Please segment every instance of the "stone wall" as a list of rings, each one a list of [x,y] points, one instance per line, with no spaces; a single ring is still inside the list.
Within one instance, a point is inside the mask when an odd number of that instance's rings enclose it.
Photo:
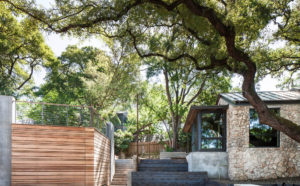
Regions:
[[[229,105],[229,109],[227,111],[227,141],[228,163],[229,165],[228,172],[230,180],[247,180],[270,179],[284,177],[293,177],[300,176],[300,145],[296,142],[282,133],[280,133],[280,147],[276,148],[249,148],[249,110],[252,106],[239,106]],[[270,105],[269,108],[280,108],[280,115],[297,123],[300,124],[300,104],[293,104],[285,105]],[[219,103],[223,103],[221,99]]]

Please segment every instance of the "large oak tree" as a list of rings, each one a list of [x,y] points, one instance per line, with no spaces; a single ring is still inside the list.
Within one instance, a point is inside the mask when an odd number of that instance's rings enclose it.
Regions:
[[[51,50],[45,43],[42,35],[37,25],[33,19],[29,17],[25,18],[22,18],[22,13],[18,12],[14,12],[14,15],[4,4],[0,4],[0,94],[17,96],[21,96],[22,94],[30,92],[33,84],[32,81],[34,72],[40,67],[54,62],[55,58]]]
[[[265,103],[258,96],[255,89],[255,83],[256,75],[274,72],[279,72],[283,69],[291,71],[298,71],[300,67],[299,58],[299,12],[300,2],[291,0],[257,1],[213,0],[126,0],[122,1],[114,0],[57,1],[52,8],[45,10],[36,5],[31,1],[22,0],[20,1],[2,0],[13,8],[23,12],[41,22],[43,28],[60,33],[71,33],[80,35],[93,33],[102,34],[111,37],[118,37],[124,42],[128,44],[128,48],[135,49],[140,57],[162,57],[165,61],[172,62],[183,59],[193,62],[197,70],[225,69],[230,72],[240,74],[243,78],[242,90],[244,96],[257,111],[261,122],[266,124],[284,133],[300,143],[300,126],[290,121],[272,114]],[[152,36],[156,33],[164,33],[166,38],[169,38],[170,30],[176,28],[181,33],[178,39],[185,40],[192,44],[178,45],[176,41],[171,53],[163,52],[166,46],[161,46],[159,42],[153,45],[149,45]],[[271,48],[268,42],[262,42],[267,39],[273,42],[285,40],[286,44],[285,48],[279,51]],[[265,37],[271,32],[267,28],[271,23],[276,28],[270,38]]]

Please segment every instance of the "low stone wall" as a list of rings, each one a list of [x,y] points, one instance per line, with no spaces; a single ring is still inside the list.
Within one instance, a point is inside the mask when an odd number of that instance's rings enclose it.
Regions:
[[[230,105],[227,114],[227,141],[228,161],[229,165],[228,170],[230,180],[246,180],[271,179],[285,177],[295,177],[300,176],[300,144],[288,137],[282,133],[280,133],[280,147],[276,148],[249,148],[249,112],[250,106],[236,106]],[[271,105],[268,107],[280,108],[280,115],[299,124],[300,124],[300,104],[292,104],[286,105]]]
[[[227,179],[228,177],[228,156],[226,152],[190,152],[186,158],[188,162],[188,171],[191,172],[207,172],[209,178],[220,178]]]

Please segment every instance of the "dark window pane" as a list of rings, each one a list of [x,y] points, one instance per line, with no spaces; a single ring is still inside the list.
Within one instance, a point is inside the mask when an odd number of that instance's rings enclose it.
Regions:
[[[202,139],[201,144],[201,149],[222,149],[222,140],[220,139]]]
[[[223,119],[222,113],[202,113],[202,124],[201,122],[202,130],[202,137],[206,138],[211,137],[222,137],[223,135],[223,124],[222,117]]]
[[[279,132],[271,127],[267,125],[259,123],[259,120],[257,112],[253,109],[250,109],[250,137],[249,141],[250,143],[250,147],[278,147],[279,145]],[[279,109],[271,109],[272,112],[279,115]]]

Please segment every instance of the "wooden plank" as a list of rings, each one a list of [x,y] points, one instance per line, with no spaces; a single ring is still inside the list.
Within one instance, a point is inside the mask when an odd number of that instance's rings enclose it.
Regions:
[[[94,181],[94,129],[90,128],[72,127],[50,126],[22,125],[17,125],[13,124],[12,129],[12,185],[48,185],[63,185],[67,184],[76,185],[93,185]]]
[[[110,183],[110,143],[109,139],[105,137],[100,133],[97,131],[95,131],[94,136],[95,134],[94,147],[94,182],[98,184],[96,185],[105,185],[103,184],[109,185]]]

